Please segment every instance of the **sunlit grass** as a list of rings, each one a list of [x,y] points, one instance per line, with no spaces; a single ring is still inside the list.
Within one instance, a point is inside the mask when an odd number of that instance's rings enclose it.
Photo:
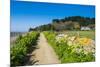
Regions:
[[[80,37],[84,37],[89,38],[95,40],[95,31],[67,31],[64,33],[66,33],[70,36],[75,36],[73,35],[79,34]]]

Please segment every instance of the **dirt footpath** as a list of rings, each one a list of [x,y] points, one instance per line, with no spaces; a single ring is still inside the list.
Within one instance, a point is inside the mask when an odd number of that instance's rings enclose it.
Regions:
[[[31,62],[33,59],[33,57],[36,62],[33,64],[57,64],[61,62],[58,60],[58,58],[53,49],[48,43],[46,39],[43,34],[44,33],[41,33],[38,41],[37,49],[31,53],[34,54],[30,59]]]

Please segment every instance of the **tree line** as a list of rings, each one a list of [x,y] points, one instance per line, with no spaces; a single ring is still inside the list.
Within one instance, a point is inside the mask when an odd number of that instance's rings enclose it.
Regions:
[[[80,29],[82,26],[89,27],[92,29],[93,28],[95,28],[95,18],[84,17],[80,16],[69,16],[71,17],[66,17],[62,19],[54,19],[53,18],[52,23],[42,25],[34,28],[30,28],[29,31],[34,31],[32,30],[38,31],[36,30],[40,31],[44,31],[53,30],[57,31],[68,30],[80,30]]]

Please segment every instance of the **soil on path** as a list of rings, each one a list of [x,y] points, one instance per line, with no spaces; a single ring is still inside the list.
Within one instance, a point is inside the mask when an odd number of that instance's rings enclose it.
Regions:
[[[34,63],[36,65],[37,65],[40,64],[38,65],[43,64],[57,64],[61,62],[59,61],[57,56],[53,49],[48,43],[43,33],[41,33],[37,44],[37,49],[36,50],[32,52],[30,59],[30,61]]]

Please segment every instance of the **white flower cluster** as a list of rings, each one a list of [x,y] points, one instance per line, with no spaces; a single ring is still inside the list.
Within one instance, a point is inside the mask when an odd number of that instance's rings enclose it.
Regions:
[[[66,45],[70,46],[74,46],[73,52],[74,51],[78,53],[81,53],[79,52],[84,51],[85,54],[92,52],[94,55],[95,51],[95,44],[94,40],[87,38],[81,38],[77,36],[69,36],[66,34],[58,34],[56,37],[56,42],[64,44],[62,43],[66,43]],[[77,48],[78,45],[80,48]]]

